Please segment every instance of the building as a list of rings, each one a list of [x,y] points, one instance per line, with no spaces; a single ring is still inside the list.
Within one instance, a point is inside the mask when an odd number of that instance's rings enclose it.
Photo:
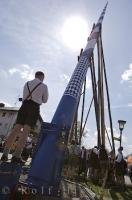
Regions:
[[[4,107],[6,106],[2,103],[0,103],[0,137],[6,137],[9,133],[10,135],[11,130],[13,127],[15,123],[17,116],[17,115],[19,108],[17,107]],[[39,133],[41,126],[42,121],[43,121],[41,117],[42,116],[40,116],[34,129],[30,130],[33,132],[31,133],[37,133],[35,134]]]

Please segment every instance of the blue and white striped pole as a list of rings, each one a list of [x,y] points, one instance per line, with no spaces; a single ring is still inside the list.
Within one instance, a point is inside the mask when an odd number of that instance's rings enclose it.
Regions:
[[[47,188],[51,186],[56,186],[60,183],[61,173],[62,163],[64,154],[64,150],[60,149],[58,145],[58,140],[62,137],[68,138],[69,132],[73,123],[79,100],[82,91],[82,87],[86,76],[87,70],[91,63],[90,60],[93,53],[94,48],[97,42],[100,32],[104,16],[106,9],[107,3],[97,23],[93,29],[88,39],[86,47],[81,55],[78,63],[68,84],[59,104],[55,113],[52,120],[52,124],[51,128],[42,130],[44,135],[45,135],[44,139],[34,157],[27,181],[29,185],[33,185],[37,187],[43,186],[43,187]]]

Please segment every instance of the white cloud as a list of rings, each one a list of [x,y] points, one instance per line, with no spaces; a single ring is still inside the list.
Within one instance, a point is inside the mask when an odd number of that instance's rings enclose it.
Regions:
[[[34,77],[34,70],[29,66],[25,64],[23,64],[18,67],[14,67],[9,69],[8,71],[10,75],[14,75],[14,74],[18,73],[22,79],[29,80],[33,79]]]
[[[132,107],[132,103],[128,103],[128,107]]]
[[[128,81],[132,82],[132,63],[130,63],[129,68],[128,70],[124,71],[125,72],[121,75],[122,81]]]
[[[6,70],[2,69],[0,69],[0,77],[1,79],[9,77],[8,76],[8,74]]]
[[[87,75],[86,80],[86,89],[92,88],[91,87],[91,80]]]
[[[87,134],[86,132],[85,137],[82,137],[82,145],[86,147],[87,149],[92,148],[96,145],[97,145],[97,132],[96,130],[94,134],[90,129],[89,130],[86,126]]]
[[[114,105],[111,106],[112,109],[116,109],[125,108],[132,107],[132,103],[128,103],[128,104]],[[106,108],[107,108],[107,107],[106,106]]]

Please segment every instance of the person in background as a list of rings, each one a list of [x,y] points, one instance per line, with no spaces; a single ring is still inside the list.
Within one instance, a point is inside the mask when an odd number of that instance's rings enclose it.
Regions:
[[[130,179],[132,183],[132,167],[131,165],[130,172]]]
[[[98,147],[97,146],[93,146],[95,147],[91,149],[89,157],[89,177],[92,181],[96,181],[97,182],[99,178],[99,172],[98,174],[99,166],[99,160],[98,155],[99,151],[98,153]]]
[[[80,152],[80,148],[75,140],[72,140],[71,143],[68,148],[69,156],[68,161],[67,176],[68,178],[73,179],[77,176],[79,163],[80,159],[79,161]]]
[[[84,173],[85,176],[86,174],[86,149],[83,145],[81,151],[80,155],[80,159],[79,168],[79,174]]]
[[[108,174],[106,183],[107,185],[105,186],[110,187],[111,187],[115,185],[115,172],[114,174],[115,168],[115,154],[113,150],[110,152],[109,151],[108,158]]]
[[[106,150],[104,145],[101,145],[99,149],[99,153],[98,156],[99,154],[100,169],[100,180],[99,180],[103,187],[105,187],[106,182],[108,174],[108,155],[107,150]]]
[[[123,147],[121,147],[118,149],[118,153],[116,157],[115,164],[115,172],[117,185],[117,187],[118,185],[120,190],[124,190],[125,188],[125,181],[124,177],[126,165],[124,160],[122,150],[123,152]]]
[[[8,155],[12,145],[14,142],[17,136],[19,135],[19,140],[18,140],[16,148],[14,154],[13,154],[11,162],[15,162],[16,163],[20,162],[21,164],[21,154],[26,143],[27,138],[30,132],[31,128],[35,126],[39,116],[40,110],[40,106],[42,103],[46,103],[48,99],[48,89],[47,85],[43,83],[44,79],[45,76],[43,72],[39,71],[38,70],[35,74],[35,78],[33,80],[26,82],[25,87],[24,85],[23,93],[22,104],[18,112],[18,113],[15,126],[14,127],[8,138],[4,149],[3,154],[1,158],[1,161],[7,161],[8,159]]]

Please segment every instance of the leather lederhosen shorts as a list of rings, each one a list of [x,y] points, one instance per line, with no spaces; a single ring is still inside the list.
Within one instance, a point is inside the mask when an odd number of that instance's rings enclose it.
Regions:
[[[40,105],[35,102],[31,100],[25,100],[19,110],[18,113],[16,121],[16,124],[27,125],[31,126],[29,127],[33,127],[35,126],[37,121],[39,117],[40,109]]]

